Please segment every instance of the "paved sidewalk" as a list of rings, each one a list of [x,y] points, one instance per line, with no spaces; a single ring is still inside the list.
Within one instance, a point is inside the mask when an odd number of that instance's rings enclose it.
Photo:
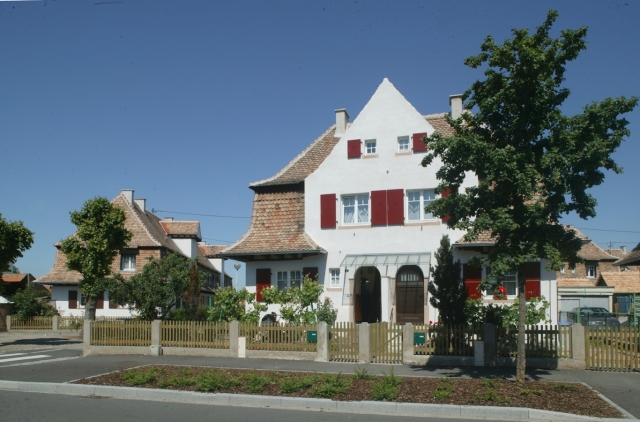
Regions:
[[[37,330],[13,330],[9,332],[0,332],[0,353],[6,353],[18,350],[32,350],[44,348],[58,347],[75,348],[82,349],[82,339],[79,331],[63,330],[59,331],[45,330],[41,331]]]

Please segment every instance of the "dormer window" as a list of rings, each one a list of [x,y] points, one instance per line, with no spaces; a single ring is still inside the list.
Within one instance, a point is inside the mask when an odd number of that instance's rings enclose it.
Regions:
[[[586,277],[589,278],[596,278],[596,265],[594,264],[587,264],[586,267]]]
[[[365,143],[365,155],[373,155],[377,154],[376,141],[375,139],[371,140],[366,140]]]

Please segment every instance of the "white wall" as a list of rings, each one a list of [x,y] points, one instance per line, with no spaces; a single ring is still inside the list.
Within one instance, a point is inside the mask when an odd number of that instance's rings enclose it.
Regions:
[[[172,238],[172,240],[184,255],[190,258],[193,258],[197,256],[197,250],[198,246],[196,240],[188,238]]]
[[[51,300],[55,302],[57,311],[58,310],[62,316],[80,316],[84,315],[84,307],[80,305],[81,292],[79,287],[75,286],[57,286],[53,285],[51,289]],[[104,309],[96,309],[96,317],[105,316],[130,317],[131,315],[130,311],[125,307],[121,307],[117,309],[109,309],[109,293],[105,291],[104,302]],[[68,297],[68,293],[70,290],[74,290],[78,292],[78,309],[69,309]]]

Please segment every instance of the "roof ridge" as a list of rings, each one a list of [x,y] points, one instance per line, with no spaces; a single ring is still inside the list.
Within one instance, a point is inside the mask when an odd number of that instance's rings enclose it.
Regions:
[[[124,195],[120,193],[112,200],[112,204],[118,197],[122,197],[126,206],[128,206],[133,214],[136,220],[143,228],[143,229],[152,241],[158,246],[162,246],[162,243],[152,235],[145,223],[141,219],[138,215],[134,205],[130,203]]]
[[[336,124],[333,124],[324,132],[309,145],[299,154],[295,157],[283,168],[273,176],[269,178],[254,182],[249,184],[250,187],[254,186],[258,186],[265,183],[275,180],[282,175],[300,160],[305,157],[308,152],[318,143],[324,139],[330,132],[336,128]]]

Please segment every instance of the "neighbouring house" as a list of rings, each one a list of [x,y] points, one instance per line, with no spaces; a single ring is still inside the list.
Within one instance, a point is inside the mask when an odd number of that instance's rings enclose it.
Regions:
[[[224,262],[225,260],[219,257],[218,253],[225,249],[226,249],[227,245],[210,245],[205,242],[198,242],[198,247],[203,255],[205,256],[216,270],[220,272],[224,271]],[[233,287],[233,281],[231,277],[225,271],[225,275],[223,287]]]
[[[477,239],[470,241],[461,238],[453,244],[455,254],[462,264],[462,277],[468,292],[468,298],[473,299],[481,299],[484,304],[512,305],[518,294],[517,270],[505,274],[502,284],[506,291],[506,299],[495,297],[496,289],[480,290],[480,285],[491,273],[491,264],[487,263],[480,267],[470,265],[469,261],[473,258],[486,258],[489,251],[495,242],[488,233],[483,233]],[[526,263],[525,272],[525,296],[527,300],[538,297],[542,297],[550,303],[546,319],[552,324],[557,324],[557,284],[555,271],[547,271],[549,260],[539,260]]]
[[[372,97],[351,124],[346,109],[335,110],[336,122],[274,176],[248,185],[254,192],[253,212],[249,230],[237,241],[216,256],[245,262],[247,287],[261,299],[261,289],[271,286],[282,288],[299,285],[305,274],[324,284],[324,295],[332,300],[338,311],[338,321],[369,322],[384,321],[422,323],[437,319],[436,311],[430,308],[427,288],[433,257],[443,235],[448,234],[452,242],[463,235],[462,231],[449,229],[442,220],[424,212],[424,207],[439,196],[434,192],[439,182],[435,175],[442,162],[437,158],[427,169],[420,165],[427,150],[422,138],[437,131],[447,135],[453,134],[443,113],[424,115],[418,112],[388,80],[384,79]],[[455,118],[462,113],[462,97],[450,96],[451,115]],[[462,188],[475,185],[478,179],[469,172]],[[547,281],[551,276],[543,272],[538,276]],[[460,254],[466,259],[472,254],[465,251]]]
[[[216,289],[220,284],[221,274],[204,255],[198,244],[202,239],[199,221],[181,221],[170,218],[161,219],[147,209],[145,199],[134,198],[134,190],[124,190],[111,202],[125,211],[125,227],[134,234],[126,248],[119,252],[112,264],[112,272],[122,274],[126,279],[140,272],[149,258],[159,259],[172,252],[191,258],[197,259],[199,269],[206,274],[207,280],[201,291],[203,305],[210,303]],[[60,243],[55,243],[56,253],[52,270],[36,281],[51,288],[51,304],[64,315],[81,315],[84,310],[85,298],[82,294],[78,285],[81,278],[80,273],[66,269],[66,255],[60,250]],[[121,307],[109,300],[109,292],[105,292],[97,301],[96,316],[130,316],[128,307]]]
[[[610,305],[609,310],[618,314],[635,315],[636,318],[640,317],[638,313],[638,306],[640,306],[640,272],[634,271],[627,271],[623,272],[617,271],[611,272],[601,272],[595,286],[601,287],[612,288],[613,290],[610,300]],[[626,321],[629,317],[622,315],[618,315],[621,322]]]
[[[623,256],[617,261],[613,265],[621,268],[622,269],[634,269],[640,272],[640,242],[630,253]]]
[[[14,294],[20,289],[25,289],[37,279],[30,273],[2,273],[2,282],[5,282],[4,286],[5,288],[2,294],[7,297],[10,297]]]

